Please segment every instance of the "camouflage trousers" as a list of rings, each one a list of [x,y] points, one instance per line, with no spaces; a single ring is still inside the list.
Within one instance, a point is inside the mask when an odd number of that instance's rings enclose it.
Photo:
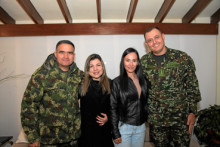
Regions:
[[[66,143],[55,144],[51,145],[47,144],[40,144],[40,147],[78,147],[78,141],[77,140],[73,140],[73,141]]]
[[[188,131],[188,125],[187,125],[184,123],[180,124],[167,127],[162,126],[150,125],[150,138],[153,143],[154,143],[155,147],[189,147],[190,141],[190,135]]]

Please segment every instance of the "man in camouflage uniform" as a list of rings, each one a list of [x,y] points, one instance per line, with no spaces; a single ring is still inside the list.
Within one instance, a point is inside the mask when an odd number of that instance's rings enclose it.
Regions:
[[[147,47],[152,51],[141,58],[141,62],[144,74],[151,84],[148,101],[149,107],[149,114],[148,119],[150,126],[150,138],[154,143],[156,147],[168,147],[172,146],[177,147],[185,147],[189,146],[190,138],[195,119],[195,114],[197,110],[197,104],[201,99],[197,78],[195,74],[195,66],[192,58],[185,53],[181,51],[172,49],[166,47],[164,42],[165,36],[158,27],[153,27],[148,29],[145,33],[145,43]]]
[[[22,126],[27,136],[30,146],[77,146],[77,140],[80,135],[80,131],[81,119],[79,106],[78,101],[78,86],[81,81],[83,74],[78,68],[74,62],[75,54],[74,52],[75,48],[73,43],[67,40],[60,40],[56,46],[56,50],[54,54],[50,54],[42,66],[35,71],[32,76],[29,82],[25,91],[21,106],[21,120]]]

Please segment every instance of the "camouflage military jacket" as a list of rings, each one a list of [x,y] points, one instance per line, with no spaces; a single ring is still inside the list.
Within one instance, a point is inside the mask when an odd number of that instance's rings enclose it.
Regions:
[[[182,122],[186,123],[187,117],[190,112],[196,113],[197,108],[197,104],[201,99],[197,78],[195,74],[195,66],[192,58],[185,53],[181,51],[168,48],[166,52],[165,57],[161,64],[158,64],[154,58],[152,52],[145,55],[141,58],[141,64],[145,75],[149,80],[151,84],[151,87],[149,91],[149,100],[148,98],[149,112],[148,121],[152,124],[163,126],[170,126],[174,124],[178,124],[178,122]]]
[[[22,126],[27,136],[29,142],[32,143],[39,141],[43,144],[55,144],[59,143],[68,142],[72,139],[77,139],[80,135],[80,130],[81,120],[80,111],[78,103],[78,86],[81,81],[83,74],[78,68],[75,63],[72,64],[69,71],[65,72],[60,69],[55,57],[54,54],[50,54],[42,66],[34,72],[29,82],[25,91],[21,106],[21,120]]]

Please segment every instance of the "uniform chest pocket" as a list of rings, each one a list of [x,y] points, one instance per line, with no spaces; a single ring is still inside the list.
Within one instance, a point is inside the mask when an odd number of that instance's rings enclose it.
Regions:
[[[169,63],[165,66],[159,69],[159,73],[160,77],[175,78],[177,79],[180,78],[182,72],[181,65],[176,62],[171,62]]]
[[[67,88],[67,85],[66,84],[58,83],[53,83],[55,84],[47,85],[49,86],[45,88],[44,93],[45,95],[54,96],[52,95],[57,95],[61,94],[65,92]]]

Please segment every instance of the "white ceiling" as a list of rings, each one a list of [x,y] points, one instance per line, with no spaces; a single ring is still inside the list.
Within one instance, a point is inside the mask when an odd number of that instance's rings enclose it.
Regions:
[[[69,9],[72,19],[72,23],[89,23],[94,22],[94,23],[98,22],[97,13],[96,0],[66,0],[67,5]],[[101,0],[101,22],[126,22],[126,20],[131,0]],[[58,23],[66,23],[66,22],[59,6],[56,0],[30,0],[40,15],[43,19],[45,24]],[[132,22],[153,22],[164,1],[165,0],[139,0],[136,9]],[[35,24],[32,20],[26,13],[16,0],[0,0],[0,5],[16,22],[16,24]],[[168,22],[173,23],[177,22],[181,24],[183,16],[187,13],[197,0],[176,0],[172,7],[166,16],[163,22]],[[220,0],[212,0],[208,5],[196,18],[192,23],[210,23],[210,18],[220,7]]]

